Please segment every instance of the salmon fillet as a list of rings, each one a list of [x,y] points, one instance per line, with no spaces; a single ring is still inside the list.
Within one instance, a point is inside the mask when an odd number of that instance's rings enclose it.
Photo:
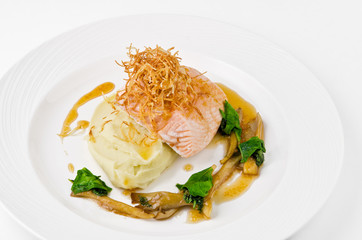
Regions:
[[[226,95],[219,87],[195,69],[189,67],[185,67],[187,74],[196,82],[194,90],[199,96],[194,104],[193,110],[174,110],[166,122],[161,120],[156,121],[157,134],[161,138],[163,142],[167,143],[170,147],[182,157],[186,158],[195,155],[208,145],[216,134],[222,119],[219,109],[224,109],[224,100],[226,100]],[[128,111],[131,117],[147,128],[147,124],[145,124],[136,117],[137,113],[133,111],[139,109],[136,107],[132,111]],[[132,102],[131,104],[138,105],[142,103]]]
[[[188,74],[192,77],[200,76],[194,81],[200,81],[200,84],[206,83],[212,95],[206,95],[199,97],[195,105],[196,110],[188,114],[179,110],[174,111],[171,117],[168,121],[165,127],[158,131],[158,134],[162,140],[168,144],[173,150],[183,157],[189,157],[194,155],[206,147],[211,141],[215,135],[220,125],[222,117],[218,109],[223,109],[223,104],[226,96],[222,90],[215,84],[211,82],[208,78],[203,75],[199,76],[200,72],[193,68],[189,68]]]

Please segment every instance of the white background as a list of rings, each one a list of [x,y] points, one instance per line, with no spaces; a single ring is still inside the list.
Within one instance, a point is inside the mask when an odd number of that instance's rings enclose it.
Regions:
[[[310,222],[289,238],[294,240],[307,239],[362,239],[362,155],[360,151],[362,147],[361,135],[362,115],[361,105],[362,101],[362,30],[362,0],[275,0],[231,1],[227,0],[215,1],[180,0],[176,1],[160,1],[82,0],[42,1],[0,0],[0,76],[4,75],[9,68],[31,50],[48,40],[66,31],[82,25],[102,19],[126,15],[149,13],[166,13],[183,14],[207,17],[236,25],[260,35],[272,41],[304,63],[320,80],[331,96],[339,112],[344,129],[345,145],[344,163],[339,180],[331,196],[324,206]],[[36,239],[4,210],[0,206],[0,239]],[[1,161],[9,161],[0,156]]]

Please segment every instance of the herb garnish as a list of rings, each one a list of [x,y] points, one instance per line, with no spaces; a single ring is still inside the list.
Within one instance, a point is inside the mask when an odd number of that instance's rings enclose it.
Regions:
[[[108,187],[100,178],[100,176],[96,176],[91,173],[87,168],[84,168],[77,171],[77,175],[75,179],[74,180],[70,180],[73,184],[71,188],[72,192],[76,194],[83,192],[92,190],[93,193],[99,196],[104,196],[108,194],[112,189],[113,188]]]
[[[246,162],[249,157],[253,157],[255,160],[257,166],[261,166],[264,161],[264,154],[266,151],[264,144],[264,141],[260,139],[257,137],[252,137],[247,141],[240,144],[239,145],[239,149],[241,153],[242,157],[241,161],[242,163]]]
[[[140,195],[138,195],[140,202],[141,205],[146,207],[150,207],[149,208],[153,206],[149,203],[147,198]]]
[[[203,207],[204,199],[204,197],[196,196],[196,197],[189,194],[188,190],[184,191],[184,199],[186,203],[193,203],[193,208],[196,208],[197,205],[197,209],[201,212]]]
[[[214,168],[210,167],[208,168],[203,170],[192,175],[191,176],[185,184],[176,184],[176,187],[184,192],[184,200],[188,203],[193,203],[193,207],[194,209],[197,205],[199,211],[202,211],[204,197],[206,197],[209,191],[212,187],[213,186],[212,181],[212,175],[213,169]]]
[[[238,142],[240,142],[242,129],[240,125],[239,116],[236,110],[225,100],[224,105],[224,111],[220,109],[219,110],[222,116],[222,119],[220,127],[222,133],[226,135],[230,135],[232,131],[234,131],[237,138]]]

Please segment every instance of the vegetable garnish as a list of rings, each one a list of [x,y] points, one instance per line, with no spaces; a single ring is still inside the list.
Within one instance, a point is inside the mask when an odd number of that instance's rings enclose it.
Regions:
[[[242,163],[246,162],[249,157],[253,157],[254,158],[257,165],[258,166],[262,165],[264,161],[264,154],[266,151],[264,144],[264,141],[262,140],[258,137],[252,137],[247,141],[240,144],[239,145],[239,149],[241,153],[242,156],[241,161]]]
[[[140,204],[143,206],[148,207],[152,207],[152,206],[149,202],[147,198],[140,195],[138,195]]]
[[[229,135],[234,131],[237,138],[238,142],[240,142],[242,129],[240,125],[239,116],[236,110],[225,100],[224,104],[224,108],[225,112],[220,109],[219,110],[222,116],[222,120],[221,123],[220,128],[223,134],[228,135]]]
[[[184,200],[188,203],[193,203],[193,207],[194,209],[197,205],[199,211],[201,211],[203,204],[204,196],[205,198],[208,194],[213,185],[212,180],[212,175],[213,169],[214,168],[210,167],[208,168],[203,170],[192,175],[191,176],[185,184],[176,184],[176,187],[180,190],[182,190],[184,194]]]
[[[204,199],[204,197],[196,196],[196,197],[189,194],[188,190],[184,191],[184,199],[186,203],[193,203],[193,207],[194,209],[197,205],[197,209],[201,212],[203,207]]]
[[[112,189],[113,188],[108,187],[100,178],[100,176],[96,176],[91,173],[87,168],[84,168],[77,171],[77,175],[75,179],[74,180],[70,180],[73,184],[71,188],[72,192],[75,194],[92,190],[93,193],[99,196],[104,196],[108,194]]]

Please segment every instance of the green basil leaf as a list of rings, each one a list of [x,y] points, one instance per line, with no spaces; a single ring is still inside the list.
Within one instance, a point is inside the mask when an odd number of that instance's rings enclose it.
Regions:
[[[209,191],[212,187],[213,186],[212,181],[212,173],[213,169],[214,168],[210,167],[208,168],[203,170],[192,175],[191,176],[185,184],[176,184],[176,185],[179,190],[186,190],[190,193],[189,194],[195,197],[199,196],[200,197],[206,197]]]
[[[263,163],[264,159],[264,154],[266,151],[264,144],[264,141],[260,139],[257,137],[252,137],[247,141],[240,144],[239,145],[239,149],[241,153],[242,157],[241,162],[246,162],[249,157],[253,156],[255,159],[258,166],[259,166]]]
[[[242,130],[240,125],[239,116],[236,110],[225,100],[224,105],[224,111],[220,109],[219,110],[221,114],[222,118],[222,120],[220,126],[221,132],[226,135],[229,135],[234,131],[236,135],[238,141],[240,142],[241,138],[241,134]]]
[[[92,192],[99,196],[103,196],[108,194],[112,189],[113,188],[108,187],[100,178],[100,176],[96,176],[91,173],[87,168],[84,168],[77,171],[77,175],[75,179],[70,181],[74,182],[71,188],[71,189],[74,194],[92,190]]]

